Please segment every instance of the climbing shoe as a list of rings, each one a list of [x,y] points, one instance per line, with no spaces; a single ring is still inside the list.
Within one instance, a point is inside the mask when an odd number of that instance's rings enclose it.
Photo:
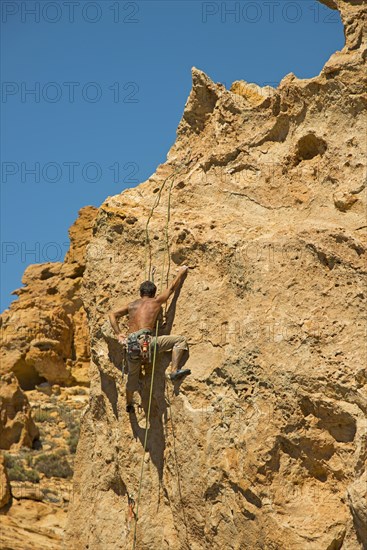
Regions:
[[[191,374],[191,370],[189,369],[182,369],[184,370],[179,370],[175,372],[170,374],[169,377],[171,381],[175,381],[184,377]]]

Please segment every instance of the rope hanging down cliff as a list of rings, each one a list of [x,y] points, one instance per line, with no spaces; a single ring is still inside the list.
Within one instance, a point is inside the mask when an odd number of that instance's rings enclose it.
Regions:
[[[152,255],[149,232],[149,224],[155,210],[159,205],[162,193],[167,181],[171,178],[168,194],[167,212],[165,228],[165,247],[163,255],[160,288],[161,293],[163,286],[165,263],[165,256],[168,255],[168,262],[166,278],[166,285],[168,285],[168,281],[170,269],[170,259],[169,236],[168,230],[170,218],[171,200],[171,193],[175,176],[182,172],[186,165],[177,168],[163,181],[158,193],[155,203],[153,205],[147,220],[145,231],[146,235],[145,244],[145,279],[151,279],[152,273]],[[150,388],[149,394],[148,409],[146,417],[145,432],[143,451],[141,463],[139,485],[136,506],[133,541],[133,550],[136,548],[137,525],[139,517],[139,509],[144,469],[144,461],[146,450],[149,427],[153,389],[157,351],[157,342],[159,322],[157,319],[155,330],[155,335]]]
[[[170,222],[171,193],[175,176],[182,172],[186,165],[184,164],[172,170],[174,171],[164,179],[160,187],[155,201],[148,216],[145,229],[145,279],[150,280],[152,271],[152,253],[149,232],[149,225],[155,210],[158,206],[160,202],[162,193],[167,181],[171,179],[171,181],[168,193],[168,197],[167,214],[165,227],[166,251],[169,256],[168,228],[169,220]],[[162,270],[161,289],[162,291],[164,267],[164,262],[165,254],[163,257]],[[166,279],[168,282],[169,271],[168,269]]]

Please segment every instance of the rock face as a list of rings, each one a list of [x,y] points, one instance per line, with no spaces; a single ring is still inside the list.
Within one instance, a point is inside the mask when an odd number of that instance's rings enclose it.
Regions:
[[[27,397],[20,387],[14,374],[8,374],[0,377],[0,449],[19,449],[22,447],[32,447],[34,441],[39,435],[39,431],[35,424],[31,414],[31,408]]]
[[[25,286],[13,292],[19,297],[1,316],[2,351],[0,373],[12,372],[16,375],[23,389],[34,389],[35,385],[46,381],[52,384],[72,385],[76,383],[88,385],[89,381],[88,373],[89,365],[89,338],[85,314],[80,296],[80,288],[85,265],[84,257],[86,246],[91,236],[97,209],[90,206],[80,210],[79,217],[69,231],[71,244],[64,262],[31,265],[25,271],[22,281]]]
[[[365,158],[364,127],[365,108],[364,55],[362,34],[365,4],[358,0],[326,0],[327,6],[339,9],[345,26],[346,46],[333,55],[317,78],[302,80],[288,74],[277,89],[266,90],[238,81],[230,92],[194,68],[193,87],[166,163],[143,185],[106,200],[98,212],[94,237],[88,248],[83,297],[91,331],[91,402],[82,419],[66,545],[71,548],[88,550],[131,548],[135,523],[128,509],[128,493],[137,501],[142,457],[144,463],[136,547],[140,550],[165,549],[207,549],[358,550],[366,543],[366,508],[359,494],[365,484],[366,440],[366,381],[363,312],[366,266],[364,166]],[[176,302],[167,309],[167,329],[188,336],[191,351],[187,364],[193,373],[178,386],[166,385],[164,375],[170,356],[160,356],[154,383],[147,451],[143,458],[144,429],[151,378],[149,368],[141,379],[142,414],[127,416],[121,376],[121,350],[113,337],[107,319],[108,310],[132,299],[155,265],[157,287],[164,286],[182,262],[192,267]]]

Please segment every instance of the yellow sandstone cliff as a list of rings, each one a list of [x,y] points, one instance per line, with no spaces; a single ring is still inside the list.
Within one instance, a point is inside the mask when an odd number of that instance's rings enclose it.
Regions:
[[[175,333],[185,334],[191,344],[187,365],[193,374],[176,387],[166,383],[164,375],[170,356],[160,356],[154,386],[147,451],[145,455],[136,547],[140,550],[164,549],[228,549],[357,550],[366,543],[366,375],[363,306],[366,297],[365,176],[365,90],[363,24],[366,4],[358,0],[326,0],[328,7],[339,8],[345,28],[346,47],[332,56],[318,77],[301,81],[290,73],[275,90],[236,82],[231,92],[197,69],[193,69],[193,86],[177,131],[177,139],[165,162],[145,183],[106,200],[99,210],[92,240],[88,248],[83,295],[91,336],[91,393],[89,405],[83,417],[74,478],[74,495],[69,512],[66,548],[90,550],[132,548],[134,525],[128,511],[128,493],[137,499],[150,380],[149,368],[141,380],[142,412],[127,416],[121,376],[121,352],[107,321],[108,311],[134,297],[151,264],[157,267],[156,282],[164,286],[182,262],[191,267],[176,304],[167,313]],[[149,240],[147,245],[146,224],[154,203],[156,207],[149,223]]]
[[[70,495],[68,480],[40,477],[37,495],[19,496],[13,480],[10,484],[2,457],[0,468],[3,543],[7,546],[81,550],[117,550],[133,547],[134,518],[129,515],[128,494],[137,501],[142,458],[144,462],[136,546],[137,550],[223,550],[360,550],[366,546],[367,378],[365,340],[366,258],[365,42],[363,38],[366,4],[361,0],[323,0],[328,7],[339,10],[345,27],[345,48],[331,57],[318,77],[302,80],[287,74],[277,89],[236,81],[229,90],[193,68],[193,86],[167,160],[145,183],[106,200],[99,210],[87,206],[70,230],[71,246],[64,262],[27,267],[17,299],[1,317],[2,345],[0,391],[0,429],[4,450],[33,445],[39,434],[30,414],[27,392],[48,446],[59,440],[66,465],[71,462],[64,439],[73,431],[73,408],[80,413],[87,397],[80,389],[59,386],[90,385],[89,404],[82,414],[81,435],[76,455],[73,491]],[[156,285],[163,288],[183,262],[191,268],[177,300],[168,308],[166,330],[186,335],[191,349],[186,365],[193,374],[174,386],[164,378],[170,355],[159,356],[154,382],[147,452],[142,456],[151,376],[149,367],[141,378],[141,410],[130,416],[125,412],[124,382],[121,375],[121,348],[114,337],[107,317],[109,310],[131,299],[154,265]],[[68,527],[62,544],[61,539],[69,499]],[[30,464],[36,467],[40,451],[34,450]],[[52,396],[38,395],[36,388],[52,392]],[[58,509],[46,494],[61,501]],[[42,459],[54,453],[44,448]]]

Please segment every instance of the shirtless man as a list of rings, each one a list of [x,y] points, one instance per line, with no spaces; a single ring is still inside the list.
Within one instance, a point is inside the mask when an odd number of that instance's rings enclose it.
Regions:
[[[188,270],[188,266],[182,266],[173,282],[169,285],[167,289],[156,297],[156,285],[151,281],[145,281],[140,286],[140,299],[134,301],[119,309],[110,312],[109,317],[112,327],[120,342],[124,343],[127,337],[119,332],[118,319],[123,316],[128,315],[129,331],[127,339],[136,338],[140,340],[145,338],[145,335],[149,335],[151,350],[156,344],[158,352],[168,351],[172,350],[172,357],[171,372],[168,378],[175,380],[192,372],[188,369],[180,371],[179,364],[185,350],[188,350],[188,345],[185,337],[181,336],[167,335],[154,337],[156,322],[162,306],[174,292],[186,275]],[[126,388],[126,408],[127,412],[134,412],[133,397],[134,391],[138,390],[138,384],[141,365],[141,359],[134,360],[127,355],[128,374]]]

